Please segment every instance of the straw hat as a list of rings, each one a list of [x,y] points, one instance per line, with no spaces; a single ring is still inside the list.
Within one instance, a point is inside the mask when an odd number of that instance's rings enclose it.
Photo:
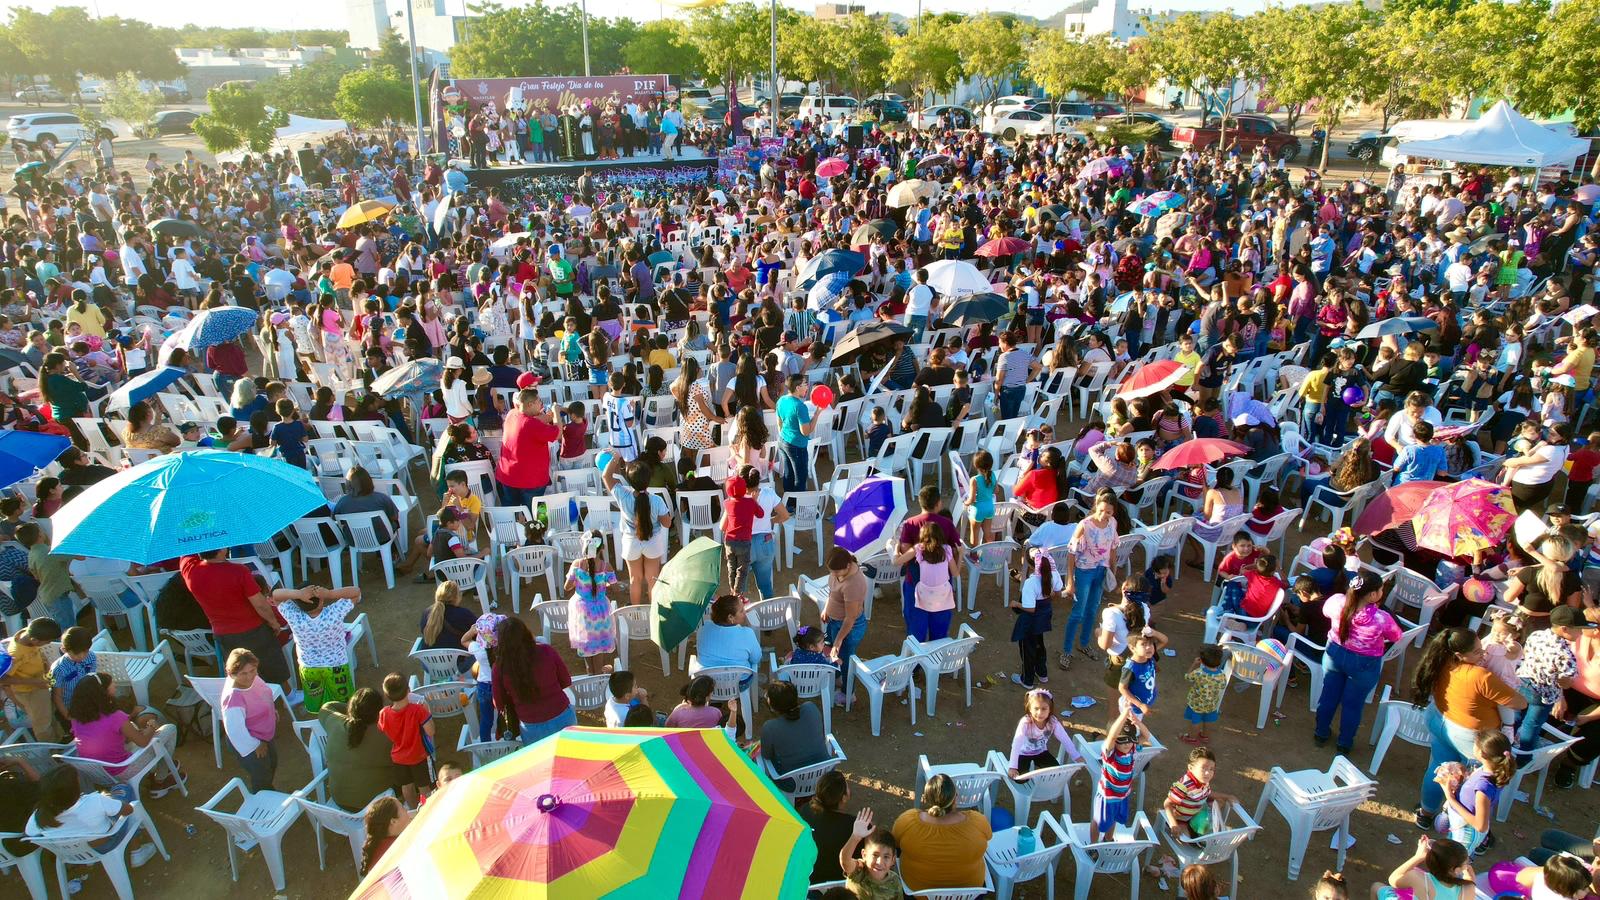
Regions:
[[[479,369],[472,377],[472,384],[477,387],[488,386],[493,380],[493,375],[486,369]]]
[[[447,360],[443,369],[465,369],[464,363],[459,356],[451,355]]]

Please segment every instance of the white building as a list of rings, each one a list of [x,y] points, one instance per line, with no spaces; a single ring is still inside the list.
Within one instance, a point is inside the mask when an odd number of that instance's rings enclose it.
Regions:
[[[1066,9],[1063,14],[1065,32],[1069,37],[1084,38],[1107,35],[1118,41],[1124,42],[1146,34],[1144,18],[1159,21],[1172,17],[1173,13],[1146,8],[1142,9],[1129,9],[1128,0],[1091,0]]]
[[[414,19],[416,44],[426,65],[430,67],[444,63],[450,51],[461,36],[462,26],[469,14],[465,0],[409,0],[411,14]],[[350,35],[349,46],[356,49],[377,50],[386,32],[392,29],[398,32],[403,39],[407,38],[406,0],[347,0],[347,27]]]

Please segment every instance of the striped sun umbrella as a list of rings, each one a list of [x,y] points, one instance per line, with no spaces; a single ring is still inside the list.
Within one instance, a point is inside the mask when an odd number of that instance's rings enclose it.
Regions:
[[[489,897],[550,898],[784,898],[804,896],[817,851],[810,829],[773,785],[721,729],[605,729],[572,727],[469,773],[432,797],[351,895],[362,900]]]
[[[1511,532],[1516,516],[1509,488],[1479,479],[1468,479],[1436,490],[1421,504],[1412,520],[1417,546],[1452,557],[1465,556],[1500,544]]]

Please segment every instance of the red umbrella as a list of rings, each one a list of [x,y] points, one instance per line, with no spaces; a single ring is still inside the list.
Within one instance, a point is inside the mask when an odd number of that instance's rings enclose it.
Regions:
[[[820,177],[829,178],[844,174],[848,171],[848,162],[842,158],[835,157],[824,160],[816,167],[816,174]]]
[[[1179,469],[1206,465],[1228,457],[1248,454],[1250,450],[1249,446],[1229,440],[1216,438],[1196,438],[1179,445],[1167,451],[1154,463],[1153,468],[1162,470]]]
[[[1138,368],[1122,381],[1115,396],[1119,398],[1134,399],[1158,394],[1172,387],[1190,368],[1173,360],[1161,360]]]
[[[1413,519],[1423,504],[1433,492],[1439,489],[1449,487],[1451,483],[1423,480],[1392,486],[1370,501],[1354,524],[1353,530],[1355,534],[1373,535],[1396,527]]]
[[[986,257],[997,257],[1009,256],[1026,251],[1031,245],[1028,241],[1014,237],[1008,236],[989,241],[979,247],[975,252],[975,256]]]

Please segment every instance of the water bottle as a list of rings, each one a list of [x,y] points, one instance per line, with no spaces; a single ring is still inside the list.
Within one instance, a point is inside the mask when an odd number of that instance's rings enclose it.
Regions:
[[[1018,857],[1033,853],[1036,848],[1036,837],[1034,832],[1029,826],[1023,826],[1018,829],[1016,851]]]

